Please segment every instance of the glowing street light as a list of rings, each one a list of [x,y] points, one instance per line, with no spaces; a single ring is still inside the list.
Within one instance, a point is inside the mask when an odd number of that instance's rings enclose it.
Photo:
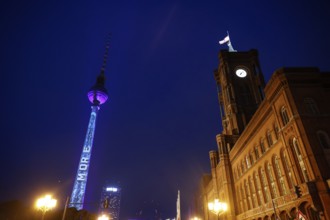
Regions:
[[[191,218],[191,220],[201,220],[201,219],[195,216],[196,217]]]
[[[99,215],[98,220],[109,220],[110,218],[106,215],[104,214],[100,216]]]
[[[52,209],[56,206],[57,200],[52,198],[52,196],[50,195],[46,195],[45,197],[41,198],[38,199],[36,203],[36,207],[37,209],[42,211],[42,220],[43,220],[46,212]]]
[[[220,203],[218,199],[215,199],[214,202],[209,202],[208,205],[208,209],[212,212],[218,216],[227,211],[228,208],[227,203],[221,202]]]

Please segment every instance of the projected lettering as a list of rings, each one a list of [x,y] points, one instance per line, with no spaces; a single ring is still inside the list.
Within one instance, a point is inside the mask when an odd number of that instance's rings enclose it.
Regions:
[[[86,187],[88,174],[90,158],[91,158],[92,147],[95,129],[96,119],[98,108],[97,106],[92,106],[92,110],[85,139],[83,148],[78,167],[77,175],[75,181],[70,201],[70,207],[75,207],[79,210],[83,209],[83,205],[85,190]]]

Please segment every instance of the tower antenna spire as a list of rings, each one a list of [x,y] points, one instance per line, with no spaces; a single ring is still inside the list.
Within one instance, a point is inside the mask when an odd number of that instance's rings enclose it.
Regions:
[[[101,68],[101,75],[104,75],[106,67],[108,56],[109,49],[110,47],[111,33],[109,33],[106,41],[105,51],[103,57],[103,62]]]

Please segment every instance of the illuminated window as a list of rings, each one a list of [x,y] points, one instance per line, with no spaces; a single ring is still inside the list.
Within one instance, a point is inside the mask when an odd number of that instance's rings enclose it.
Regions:
[[[289,161],[286,154],[284,150],[282,150],[281,153],[282,160],[284,165],[285,172],[283,173],[285,173],[288,180],[288,184],[290,189],[295,185],[294,182],[291,170]]]
[[[307,182],[309,181],[309,177],[307,171],[306,166],[303,159],[301,152],[300,145],[299,147],[298,140],[295,138],[293,138],[292,143],[293,149],[295,156],[296,159],[298,163],[304,181]]]
[[[281,109],[281,114],[283,125],[286,125],[289,121],[289,119],[287,111],[285,107],[283,106]]]
[[[320,145],[324,148],[322,149],[330,149],[330,142],[329,137],[326,132],[320,130],[316,132],[318,133],[317,134]]]
[[[254,180],[257,193],[258,206],[259,205],[261,205],[261,201],[263,201],[262,191],[261,189],[259,177],[257,173],[258,172],[254,172],[253,177],[254,175]]]
[[[261,178],[261,180],[264,196],[264,200],[266,203],[270,201],[270,197],[268,188],[268,184],[265,174],[264,170],[261,167],[259,170]]]
[[[250,191],[252,195],[252,204],[253,208],[257,207],[257,203],[256,192],[253,181],[253,180],[249,175],[248,179]]]
[[[247,169],[248,168],[252,167],[251,166],[250,160],[248,155],[247,154],[245,158],[246,160]]]
[[[248,209],[251,209],[252,207],[252,203],[251,196],[248,184],[246,180],[244,180],[244,184],[247,197],[248,203]]]
[[[266,165],[267,175],[270,182],[271,189],[271,193],[274,199],[275,198],[279,195],[277,195],[276,184],[275,180],[273,176],[272,169],[270,163],[267,163]]]
[[[281,195],[285,195],[287,192],[282,173],[280,165],[279,158],[278,156],[275,156],[273,162],[275,169],[273,170],[275,170],[276,178],[278,181],[278,187],[279,185],[280,193]]]
[[[305,98],[304,100],[304,104],[306,108],[307,113],[310,114],[315,115],[319,115],[319,110],[317,105],[315,101],[311,98]]]

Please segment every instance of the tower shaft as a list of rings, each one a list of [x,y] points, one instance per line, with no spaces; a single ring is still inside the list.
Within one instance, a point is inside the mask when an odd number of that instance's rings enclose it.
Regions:
[[[69,206],[74,207],[78,210],[84,209],[83,208],[84,198],[87,181],[88,173],[90,164],[91,152],[92,154],[93,141],[95,130],[96,121],[97,115],[99,108],[99,106],[93,105],[91,107],[91,113],[87,131],[80,160],[79,162],[78,169],[74,184]]]

